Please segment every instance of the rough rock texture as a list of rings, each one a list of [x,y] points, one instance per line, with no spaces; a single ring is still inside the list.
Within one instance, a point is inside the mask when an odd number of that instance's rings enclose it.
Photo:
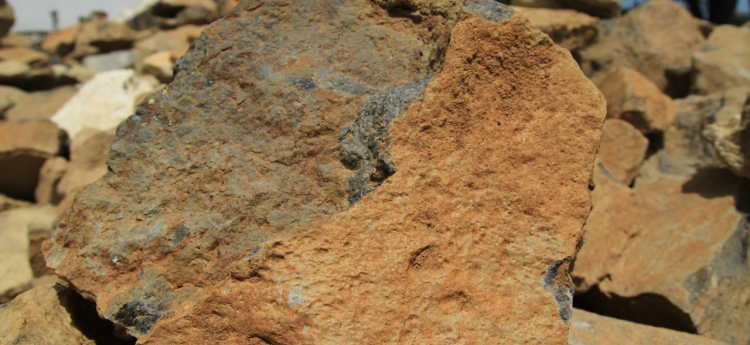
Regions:
[[[43,228],[50,229],[54,226],[57,216],[53,207],[44,207],[40,208],[34,208],[18,209],[0,212],[0,295],[4,295],[11,289],[29,284],[34,277],[29,261],[29,238],[28,233],[30,228]]]
[[[574,50],[584,48],[590,45],[596,41],[599,35],[599,21],[597,18],[578,12],[571,10],[563,10],[522,7],[517,6],[512,8],[517,12],[527,17],[531,23],[542,31],[550,36],[555,43],[569,50]]]
[[[750,87],[750,28],[741,28],[731,25],[721,25],[714,29],[701,49],[693,53],[693,62],[696,72],[694,87],[694,92],[701,94],[706,94],[738,87]]]
[[[663,91],[671,96],[682,96],[689,91],[691,72],[691,55],[693,51],[698,50],[705,39],[699,26],[690,13],[674,1],[668,0],[652,0],[636,8],[617,21],[614,27],[605,31],[600,41],[581,52],[581,66],[587,76],[591,77],[597,84],[610,73],[613,68],[624,67],[636,70],[651,80]]]
[[[5,119],[6,117],[6,112],[12,107],[23,100],[26,97],[27,93],[19,89],[13,87],[7,86],[0,86],[0,120]]]
[[[18,123],[10,121],[0,122],[0,192],[10,197],[24,200],[33,201],[41,167],[48,158],[55,156],[60,152],[66,139],[64,132],[60,131],[54,123],[31,121]]]
[[[598,84],[599,88],[607,101],[607,117],[625,120],[640,130],[644,133],[661,132],[665,131],[677,115],[676,107],[671,98],[661,92],[659,88],[647,78],[636,71],[625,68],[617,68]]]
[[[574,309],[570,329],[568,345],[640,345],[644,344],[661,345],[720,345],[724,343],[708,338],[686,333],[629,322],[595,314],[578,309]]]
[[[605,111],[604,99],[566,51],[509,9],[493,1],[417,1],[399,6],[356,0],[339,2],[242,1],[229,17],[208,27],[192,49],[177,62],[175,80],[119,127],[109,155],[109,174],[80,193],[45,249],[48,264],[90,298],[95,299],[103,316],[123,325],[143,343],[254,343],[291,344],[320,343],[507,343],[535,342],[565,344],[573,288],[567,273],[590,208],[588,187]]]
[[[15,18],[13,10],[10,4],[5,0],[0,0],[0,37],[6,36],[10,32],[10,28],[12,27],[15,22]]]
[[[0,343],[7,344],[81,345],[109,344],[114,345],[123,345],[128,343],[112,336],[113,326],[104,321],[96,320],[96,311],[95,307],[73,292],[53,283],[38,287],[19,296],[9,303],[0,305]]]
[[[607,119],[602,129],[602,142],[597,155],[598,160],[597,165],[602,164],[600,167],[612,178],[625,185],[630,185],[637,175],[646,155],[649,143],[645,136],[633,126],[626,122],[618,119]]]
[[[750,178],[750,89],[744,89],[739,92],[746,95],[744,103],[740,112],[724,112],[718,113],[713,122],[707,125],[701,134],[712,146],[723,163],[727,167],[740,176]]]
[[[6,114],[6,119],[14,121],[43,120],[48,120],[68,101],[77,93],[77,88],[70,86],[64,86],[50,90],[29,93],[12,107]]]
[[[585,227],[585,241],[577,257],[573,275],[578,293],[587,292],[576,298],[578,306],[600,313],[637,322],[691,332],[732,344],[746,344],[750,339],[750,308],[750,266],[747,261],[749,232],[746,218],[748,183],[725,170],[705,169],[692,176],[669,175],[660,170],[660,156],[655,154],[644,166],[634,188],[630,189],[610,180],[598,167],[594,174],[596,188],[592,194],[593,209]]]
[[[107,171],[106,159],[108,154],[111,142],[114,136],[114,131],[98,131],[90,129],[84,129],[72,142],[70,153],[70,164],[66,167],[66,172],[64,176],[57,187],[57,194],[64,196],[74,194],[82,188],[90,184],[104,176]]]
[[[45,205],[46,204],[57,204],[63,198],[64,194],[58,193],[58,185],[68,169],[68,161],[62,157],[53,157],[48,159],[41,168],[39,174],[39,179],[35,191],[35,200],[37,204]]]
[[[154,91],[159,83],[136,75],[133,70],[116,70],[97,74],[92,80],[82,86],[75,95],[50,119],[67,132],[72,141],[83,129],[88,128],[103,131],[114,129],[122,121],[132,114],[135,108],[135,99],[142,93]]]

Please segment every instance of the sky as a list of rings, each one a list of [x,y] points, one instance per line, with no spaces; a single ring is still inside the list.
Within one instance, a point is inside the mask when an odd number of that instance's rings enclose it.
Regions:
[[[123,9],[133,6],[139,0],[8,0],[15,11],[16,23],[13,28],[14,31],[47,31],[52,29],[52,22],[50,14],[55,8],[58,12],[60,28],[71,26],[78,22],[78,16],[85,16],[94,10],[102,10],[108,13],[110,18],[117,17]],[[749,12],[748,7],[749,0],[738,0],[738,9],[743,12]],[[635,2],[643,2],[646,0],[621,0],[623,7],[632,7]]]

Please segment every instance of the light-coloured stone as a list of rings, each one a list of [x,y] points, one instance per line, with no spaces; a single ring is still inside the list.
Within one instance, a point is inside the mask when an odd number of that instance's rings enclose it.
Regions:
[[[137,37],[137,33],[122,23],[95,18],[82,24],[79,32],[77,33],[73,50],[68,56],[77,59],[81,59],[86,56],[106,53],[131,48]]]
[[[147,79],[137,76],[133,70],[117,70],[97,74],[95,77],[81,87],[74,97],[69,100],[51,119],[61,128],[65,130],[72,140],[85,128],[90,128],[103,131],[114,129],[122,121],[134,113],[134,100],[139,94],[155,89],[157,84]]]
[[[750,87],[750,29],[737,27],[732,25],[722,25],[715,28],[702,47],[693,53],[693,62],[696,72],[694,91],[699,94],[706,94],[738,87]]]
[[[598,84],[617,67],[624,67],[636,70],[651,80],[665,93],[673,97],[684,97],[689,90],[692,63],[691,56],[692,52],[699,49],[705,39],[699,25],[690,13],[676,2],[669,0],[652,0],[630,11],[615,23],[611,29],[603,30],[603,35],[599,42],[582,51],[580,55],[581,66],[585,74]]]
[[[32,68],[37,68],[49,66],[50,59],[49,55],[39,51],[27,48],[15,47],[11,48],[0,49],[0,61],[18,61],[30,66]]]
[[[558,0],[563,6],[594,16],[602,18],[612,18],[620,16],[621,8],[620,0]]]
[[[11,33],[1,38],[0,42],[2,47],[18,47],[29,48],[34,45],[34,41],[30,37],[26,35],[14,33]]]
[[[15,17],[13,9],[7,0],[0,0],[0,37],[6,36],[10,31],[11,28],[15,22]]]
[[[739,102],[735,103],[736,111],[732,111],[718,112],[713,122],[707,125],[702,132],[702,136],[710,143],[725,166],[734,172],[739,176],[750,178],[750,89],[740,89],[739,95],[745,95],[745,99],[740,107]]]
[[[531,23],[552,38],[555,43],[569,50],[575,50],[584,48],[595,42],[599,35],[599,19],[573,10],[564,10],[533,8],[514,6],[515,10],[528,18]]]
[[[103,54],[93,55],[86,56],[83,60],[83,65],[90,70],[97,72],[103,72],[121,69],[131,68],[136,61],[136,57],[132,50],[121,50]]]
[[[77,92],[76,88],[71,86],[64,86],[52,90],[29,93],[12,107],[5,115],[8,120],[20,122],[32,120],[37,121],[46,120],[50,120],[55,113],[62,108],[64,104],[70,100]]]
[[[178,12],[174,18],[157,17],[157,22],[161,28],[173,28],[185,25],[192,24],[200,25],[209,23],[219,17],[219,9],[217,3],[212,0],[162,0],[157,9],[168,13],[173,12]]]
[[[171,81],[173,74],[174,62],[172,59],[172,52],[168,51],[162,51],[150,55],[144,59],[143,64],[142,72],[154,76],[161,82],[167,83]]]
[[[33,274],[29,261],[29,228],[52,228],[58,217],[53,206],[36,208],[18,209],[0,212],[0,295],[4,295],[9,290],[21,286],[27,286],[33,278]]]
[[[74,48],[76,39],[82,28],[81,25],[76,25],[49,33],[41,44],[41,48],[47,51],[55,54],[59,56],[65,56],[71,52]]]
[[[18,123],[10,121],[0,122],[0,192],[10,197],[24,200],[33,201],[35,197],[34,194],[38,181],[40,169],[46,160],[58,154],[61,149],[64,136],[54,123],[31,121]]]
[[[662,93],[658,87],[647,78],[636,71],[625,68],[617,68],[598,84],[599,88],[607,100],[607,117],[620,119],[628,122],[644,133],[661,132],[665,131],[677,115],[676,107],[671,98]]]
[[[0,212],[20,208],[25,208],[33,206],[33,204],[26,201],[13,199],[6,196],[0,193]]]
[[[133,48],[139,62],[135,65],[137,70],[142,71],[144,64],[143,60],[147,57],[159,52],[166,51],[178,51],[185,52],[189,48],[190,44],[198,38],[205,26],[187,25],[178,28],[166,31],[158,31],[152,34],[146,36],[138,41]]]
[[[53,157],[48,159],[41,168],[39,175],[39,180],[35,192],[35,199],[37,204],[45,205],[48,204],[58,204],[65,194],[58,194],[58,185],[68,169],[68,161],[62,157]]]
[[[595,314],[578,309],[574,309],[570,329],[568,345],[641,345],[645,344],[656,345],[720,345],[725,343],[708,338],[681,332],[629,322]]]
[[[70,156],[71,159],[64,176],[57,187],[57,191],[59,195],[67,196],[75,193],[104,176],[107,171],[106,161],[109,150],[110,144],[114,136],[114,131],[98,131],[86,128],[72,142]]]
[[[606,120],[602,130],[602,142],[599,150],[597,154],[598,161],[602,164],[605,171],[622,184],[629,186],[637,175],[645,157],[649,142],[641,132],[627,122],[617,119],[611,119]]]
[[[218,6],[218,11],[220,16],[223,17],[230,13],[239,2],[239,0],[220,0],[217,2]]]
[[[5,119],[7,110],[12,107],[21,101],[26,97],[27,93],[19,89],[13,87],[7,86],[0,86],[0,120]]]

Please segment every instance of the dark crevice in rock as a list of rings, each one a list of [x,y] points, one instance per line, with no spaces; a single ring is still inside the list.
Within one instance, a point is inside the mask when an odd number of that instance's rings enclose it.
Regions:
[[[100,318],[95,303],[86,299],[72,289],[66,288],[60,285],[55,285],[61,305],[69,312],[73,321],[73,326],[88,338],[93,340],[99,345],[131,345],[136,343],[136,339],[130,336],[110,321]]]
[[[606,294],[600,290],[598,284],[586,292],[575,296],[573,306],[594,313],[642,324],[671,329],[689,333],[696,334],[697,330],[690,316],[679,308],[666,298],[660,295],[649,293],[631,297],[622,297],[615,294]]]
[[[663,149],[664,145],[664,132],[653,132],[645,135],[648,140],[648,147],[646,152],[646,156],[644,160],[646,160]]]
[[[46,159],[37,155],[31,154],[24,153],[8,157],[0,157],[0,165],[4,167],[13,167],[0,169],[0,193],[12,198],[25,201],[35,202],[35,191],[39,178],[39,172]]]

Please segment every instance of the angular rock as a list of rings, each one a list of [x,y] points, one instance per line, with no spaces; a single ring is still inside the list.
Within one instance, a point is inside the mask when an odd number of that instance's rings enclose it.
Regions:
[[[7,344],[88,345],[102,344],[123,345],[129,343],[111,336],[114,330],[112,325],[97,319],[96,307],[71,291],[53,283],[43,285],[19,296],[9,303],[0,305],[0,343]]]
[[[0,0],[0,37],[6,36],[10,32],[10,28],[12,27],[15,22],[15,18],[13,9],[9,3],[5,0]]]
[[[685,345],[720,345],[724,343],[708,338],[686,333],[629,322],[595,314],[578,309],[574,309],[569,334],[569,345],[639,345],[643,344],[662,345],[680,344]]]
[[[41,44],[41,48],[47,51],[55,54],[59,56],[65,56],[72,52],[78,35],[81,31],[82,27],[80,24],[52,32],[47,35]]]
[[[739,176],[750,178],[750,89],[745,89],[743,93],[747,95],[743,104],[741,112],[730,112],[718,113],[714,120],[714,122],[706,126],[702,133],[702,135],[712,146],[726,167],[727,167]]]
[[[732,25],[721,25],[714,29],[700,50],[693,53],[693,64],[696,71],[695,82],[693,88],[695,93],[706,94],[738,87],[750,87],[750,29],[737,27]]]
[[[79,64],[74,64],[70,66],[62,64],[56,64],[52,66],[52,67],[55,78],[61,81],[60,84],[66,85],[69,84],[75,84],[88,82],[90,80],[98,73]]]
[[[239,2],[239,0],[219,0],[217,1],[219,16],[223,17],[227,15],[236,7]]]
[[[161,82],[166,83],[170,82],[173,76],[174,62],[172,59],[172,52],[166,51],[162,51],[150,55],[144,59],[143,63],[142,72],[148,74],[152,75],[157,78]]]
[[[568,54],[525,20],[495,1],[411,2],[407,8],[416,21],[401,14],[405,7],[355,0],[331,2],[241,1],[234,17],[212,24],[176,66],[176,79],[119,127],[108,158],[109,174],[80,193],[45,249],[48,265],[97,302],[103,316],[123,325],[143,343],[295,343],[466,343],[566,343],[572,284],[566,274],[590,208],[588,187],[605,111],[604,99]]]
[[[109,151],[110,144],[114,136],[114,130],[110,131],[98,131],[86,128],[72,142],[70,153],[70,164],[67,165],[65,174],[57,187],[57,194],[64,196],[68,196],[77,192],[83,187],[87,186],[105,175],[107,171],[106,159]]]
[[[140,0],[132,6],[123,10],[118,17],[114,18],[114,21],[126,24],[127,25],[135,30],[140,31],[154,27],[156,24],[155,19],[152,13],[154,7],[162,0]]]
[[[157,83],[145,78],[136,75],[133,70],[116,70],[98,74],[79,89],[75,96],[68,101],[62,108],[52,116],[51,120],[67,132],[71,140],[75,140],[76,136],[85,128],[90,128],[102,131],[114,129],[122,121],[132,114],[135,108],[134,100],[139,94],[155,90]]]
[[[748,223],[746,219],[748,183],[725,170],[705,169],[692,176],[668,175],[659,170],[659,157],[655,155],[645,164],[633,190],[609,180],[598,167],[594,173],[596,186],[592,195],[593,209],[585,227],[585,241],[578,255],[572,275],[577,283],[577,306],[599,313],[637,322],[699,334],[731,344],[746,344],[750,338],[750,319],[745,317],[750,311],[747,297],[750,293],[750,267],[747,262]]]
[[[34,278],[29,259],[29,228],[42,228],[51,229],[58,217],[53,207],[36,208],[18,209],[0,212],[0,295],[4,295],[12,289],[29,285]],[[24,292],[21,290],[16,293]]]
[[[666,0],[652,0],[634,9],[617,21],[613,28],[605,31],[600,41],[581,52],[580,62],[585,74],[598,84],[617,67],[624,67],[636,70],[651,80],[664,92],[673,97],[685,95],[689,89],[691,74],[691,53],[701,47],[704,37],[699,26],[690,13],[674,1]]]
[[[219,17],[218,6],[214,0],[162,0],[153,8],[153,13],[156,17],[156,22],[161,29],[168,29],[190,24],[196,25],[207,24],[211,22]]]
[[[0,49],[0,84],[15,86],[26,90],[35,89],[45,89],[54,84],[54,79],[52,71],[49,65],[50,61],[50,57],[45,53],[31,49],[18,47],[12,48]]]
[[[36,187],[35,194],[35,199],[37,204],[45,205],[46,204],[56,204],[60,202],[65,195],[58,193],[58,185],[68,169],[68,161],[62,157],[53,157],[48,159],[41,168],[39,174],[39,181]]]
[[[612,18],[620,16],[621,8],[620,0],[558,0],[561,4],[567,8],[570,8],[580,12],[586,13],[590,15],[602,18]]]
[[[22,100],[26,97],[27,93],[19,89],[13,87],[5,86],[0,86],[0,120],[5,119],[7,111],[16,104]]]
[[[10,122],[0,122],[0,193],[10,197],[29,201],[33,201],[41,167],[47,159],[58,154],[63,147],[62,143],[66,140],[64,132],[60,131],[54,123],[29,121],[20,123]]]
[[[0,39],[0,45],[3,47],[15,47],[30,48],[35,44],[34,40],[27,35],[14,33],[11,33]]]
[[[625,68],[617,68],[598,84],[599,88],[607,101],[607,117],[620,119],[628,122],[644,133],[662,132],[666,130],[677,115],[676,107],[670,97],[663,94],[657,86],[647,78],[636,71]]]
[[[531,23],[542,31],[550,36],[555,43],[569,50],[575,50],[584,48],[590,45],[596,41],[599,35],[599,21],[598,19],[582,13],[571,10],[563,10],[519,7],[517,6],[512,8],[527,17]]]
[[[618,119],[607,119],[602,129],[602,142],[597,154],[597,158],[603,166],[599,166],[613,178],[624,185],[630,185],[637,175],[646,155],[649,143],[645,136],[633,126],[626,122]]]
[[[197,39],[205,26],[186,25],[172,30],[164,31],[159,31],[140,40],[136,43],[133,49],[139,62],[136,67],[140,72],[144,65],[143,60],[147,57],[159,52],[166,51],[187,51],[191,43]]]
[[[136,57],[132,50],[121,50],[103,54],[93,55],[87,56],[82,60],[85,67],[93,71],[99,72],[103,72],[121,69],[131,68],[136,61]]]
[[[77,89],[71,86],[64,86],[50,90],[29,93],[6,112],[6,119],[19,122],[33,120],[33,121],[50,120],[54,114],[62,108],[64,104],[70,100],[76,93]]]
[[[121,23],[106,20],[93,17],[90,21],[82,24],[80,30],[77,34],[72,52],[66,56],[71,58],[80,59],[86,56],[91,55],[102,54],[131,48],[137,37],[136,33],[127,26]]]
[[[50,62],[50,57],[45,53],[35,50],[27,48],[16,47],[12,48],[0,49],[0,61],[18,61],[30,66],[32,68],[39,68],[48,66]]]
[[[28,257],[33,276],[35,279],[56,282],[57,278],[53,270],[46,265],[46,261],[43,254],[42,247],[43,242],[50,239],[52,227],[30,227],[28,233],[29,244]],[[59,213],[55,212],[56,216]]]

